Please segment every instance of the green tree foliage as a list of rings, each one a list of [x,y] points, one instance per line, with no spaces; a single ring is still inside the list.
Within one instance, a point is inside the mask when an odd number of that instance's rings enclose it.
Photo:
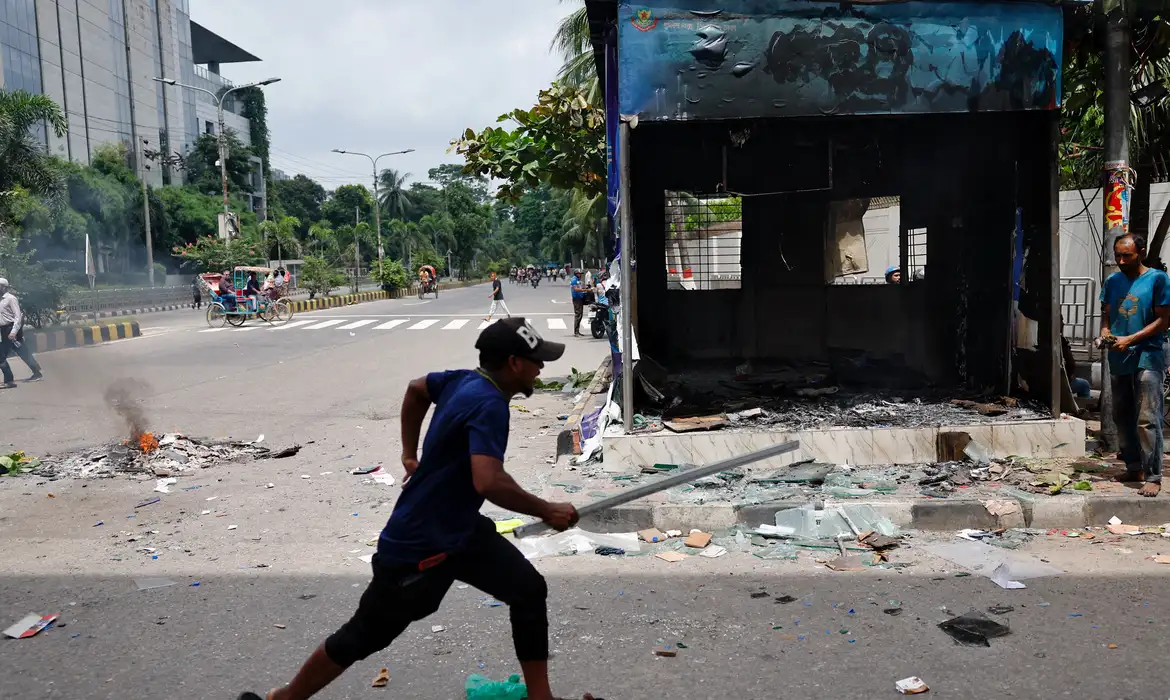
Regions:
[[[319,256],[310,255],[305,257],[298,279],[299,286],[308,290],[311,299],[319,295],[327,295],[333,290],[345,283],[345,275],[324,258]]]
[[[412,205],[406,219],[415,222],[419,222],[425,217],[442,213],[446,209],[442,190],[426,183],[412,182],[408,191],[407,196]]]
[[[40,328],[51,322],[64,299],[67,285],[60,274],[47,272],[43,266],[33,260],[36,250],[23,248],[17,235],[0,222],[0,275],[8,280],[15,293],[19,296],[21,307],[27,321],[35,327]]]
[[[446,274],[446,259],[430,246],[422,249],[414,255],[414,267],[419,270],[425,265],[433,266],[439,275]]]
[[[277,220],[268,219],[259,225],[260,234],[269,260],[297,259],[302,253],[302,247],[301,242],[296,233],[301,224],[295,217],[285,216]]]
[[[406,268],[401,261],[393,259],[385,259],[381,274],[374,270],[372,276],[377,280],[384,290],[389,291],[396,289],[406,288],[411,278]]]
[[[204,134],[197,139],[187,158],[187,183],[202,192],[208,194],[222,193],[222,179],[220,166],[216,165],[219,159],[217,135]],[[225,135],[228,144],[229,154],[227,162],[227,171],[229,183],[229,192],[251,192],[253,188],[251,176],[253,168],[249,159],[253,152],[237,137],[233,130],[227,128]]]
[[[267,185],[271,189],[270,166],[270,138],[267,123],[267,111],[266,102],[263,90],[259,87],[250,87],[235,91],[232,95],[242,103],[242,110],[241,115],[249,121],[251,152],[262,160]]]
[[[562,3],[570,3],[577,6],[575,10],[564,17],[558,25],[549,49],[561,57],[563,62],[558,74],[558,80],[563,84],[585,90],[591,104],[600,105],[602,98],[590,32],[587,10],[583,0],[561,0]]]
[[[67,122],[63,111],[48,97],[21,91],[0,91],[0,192],[13,191],[19,186],[53,206],[59,205],[65,196],[64,183],[56,161],[47,152],[35,136],[34,127],[44,123],[60,138],[67,131]],[[0,221],[4,221],[4,201],[0,200]]]
[[[437,166],[428,170],[428,178],[432,181],[437,183],[444,189],[457,182],[467,186],[478,203],[485,204],[491,201],[489,182],[486,177],[466,172],[464,166],[450,163]]]
[[[393,169],[384,169],[379,176],[379,198],[382,212],[389,219],[404,219],[411,206],[406,187],[406,180],[410,177],[410,173],[401,173]]]
[[[269,196],[278,202],[284,215],[291,216],[297,219],[301,226],[296,233],[302,237],[306,234],[309,225],[322,219],[322,208],[327,198],[327,192],[321,185],[306,176],[299,174],[288,180],[275,182]]]
[[[489,126],[478,134],[468,128],[462,138],[452,141],[452,149],[466,159],[465,171],[503,181],[497,192],[498,199],[515,203],[526,189],[545,183],[561,189],[580,189],[590,196],[605,192],[606,155],[604,113],[590,103],[587,95],[582,89],[555,84],[540,92],[537,104],[527,111],[519,109],[498,118],[499,123],[514,122],[517,127],[511,130]]]
[[[345,225],[355,225],[355,209],[361,221],[373,221],[373,198],[369,190],[364,185],[341,185],[329,194],[321,209],[321,218],[327,221],[335,228]]]
[[[261,243],[250,236],[243,236],[230,240],[223,240],[214,235],[206,236],[184,246],[177,246],[172,250],[175,256],[182,259],[185,267],[193,267],[200,272],[220,272],[233,269],[237,266],[256,266],[266,262]]]

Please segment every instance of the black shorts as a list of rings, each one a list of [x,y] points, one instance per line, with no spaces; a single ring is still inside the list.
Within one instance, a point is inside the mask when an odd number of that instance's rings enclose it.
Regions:
[[[478,529],[462,551],[450,554],[442,563],[422,571],[417,564],[388,563],[376,553],[373,560],[373,578],[366,589],[352,618],[325,641],[325,652],[334,663],[346,667],[387,647],[413,622],[422,620],[437,611],[452,583],[457,580],[475,587],[509,606],[515,650],[520,661],[548,659],[547,586],[543,578],[516,547],[496,532],[494,522],[482,517]]]

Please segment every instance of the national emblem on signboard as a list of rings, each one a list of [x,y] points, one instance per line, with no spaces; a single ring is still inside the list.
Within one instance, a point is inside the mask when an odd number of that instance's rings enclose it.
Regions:
[[[655,28],[658,21],[654,16],[652,11],[647,8],[643,8],[636,11],[634,15],[631,19],[633,26],[640,31],[647,32]]]

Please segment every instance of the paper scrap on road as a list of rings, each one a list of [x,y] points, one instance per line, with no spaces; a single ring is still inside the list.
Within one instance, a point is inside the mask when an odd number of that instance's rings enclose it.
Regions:
[[[359,557],[360,560],[368,564],[372,563],[373,554],[364,555]]]
[[[166,578],[153,577],[149,578],[136,579],[135,582],[138,590],[147,590],[177,585],[176,581]]]
[[[717,545],[710,545],[701,552],[698,555],[705,558],[716,558],[725,555],[728,551],[725,547]]]
[[[902,694],[918,694],[927,692],[929,688],[919,677],[910,677],[896,682],[896,690]]]
[[[153,491],[166,494],[170,493],[169,486],[177,484],[177,478],[170,477],[168,478],[161,478],[156,480],[156,485]]]
[[[393,486],[395,483],[395,479],[391,474],[385,473],[377,473],[373,475],[373,481],[376,483],[388,486]]]
[[[506,519],[508,520],[495,521],[496,532],[499,534],[510,534],[517,528],[523,525],[525,521],[522,519]]]
[[[381,668],[372,683],[372,687],[379,688],[384,687],[389,684],[390,679],[389,670],[386,668]]]
[[[42,616],[35,614],[29,614],[14,624],[4,631],[5,636],[15,639],[21,639],[34,636],[50,625],[57,619],[58,615],[54,614]]]
[[[431,625],[431,633],[439,633],[445,631],[445,627],[441,625]]]
[[[960,541],[939,544],[927,545],[925,550],[974,573],[988,578],[1003,588],[1021,588],[1026,587],[1020,582],[1028,579],[1060,575],[1065,571],[1046,564],[1033,556],[985,544],[981,542]]]
[[[659,553],[654,556],[666,562],[675,563],[689,558],[688,555],[672,550]]]
[[[1116,516],[1112,516],[1108,522],[1108,524],[1113,525],[1120,525],[1124,522]]]

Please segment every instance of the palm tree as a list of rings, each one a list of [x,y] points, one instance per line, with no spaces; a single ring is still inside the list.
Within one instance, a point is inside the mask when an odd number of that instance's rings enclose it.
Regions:
[[[411,173],[400,173],[393,169],[384,169],[379,178],[379,203],[389,219],[403,219],[411,205],[406,193],[405,184]]]
[[[44,145],[35,136],[33,130],[44,123],[58,137],[63,137],[67,130],[67,121],[60,107],[48,97],[20,90],[8,92],[0,89],[0,191],[11,191],[20,186],[52,205],[61,203],[65,190],[64,179]]]
[[[448,214],[444,213],[433,215],[427,215],[421,218],[418,224],[420,232],[424,239],[431,242],[437,253],[442,254],[445,250],[452,249],[455,245],[455,239],[453,233],[453,222]]]
[[[591,40],[587,9],[582,0],[561,0],[561,2],[572,2],[580,6],[560,21],[550,45],[550,50],[560,55],[564,62],[558,73],[558,82],[562,84],[585,89],[590,103],[594,105],[600,105],[602,99]]]
[[[570,195],[569,206],[564,218],[561,239],[564,249],[575,252],[581,253],[583,257],[605,257],[603,253],[604,238],[602,232],[606,214],[606,200],[603,194],[590,196],[575,188]]]
[[[276,260],[283,262],[285,253],[294,256],[300,256],[302,249],[301,243],[296,234],[296,230],[302,225],[297,217],[285,216],[278,221],[268,220],[261,222],[260,227],[266,246],[265,254],[271,256],[272,248],[275,244],[277,255]]]
[[[314,249],[319,257],[325,257],[322,251],[333,251],[337,243],[337,237],[327,221],[321,221],[309,227],[308,236]]]

